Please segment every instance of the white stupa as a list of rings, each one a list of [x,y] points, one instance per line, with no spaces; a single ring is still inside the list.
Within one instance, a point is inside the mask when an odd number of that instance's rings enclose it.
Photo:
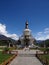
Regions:
[[[32,45],[34,43],[34,39],[31,33],[31,31],[28,27],[28,21],[26,21],[25,26],[25,28],[21,37],[20,36],[21,44],[21,45],[26,46]]]

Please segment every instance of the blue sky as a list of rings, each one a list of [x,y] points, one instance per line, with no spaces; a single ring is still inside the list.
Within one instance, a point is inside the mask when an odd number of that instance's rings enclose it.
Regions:
[[[13,34],[17,34],[15,35],[20,36],[22,33],[25,27],[25,23],[27,19],[29,23],[29,27],[32,31],[32,34],[35,38],[41,40],[39,39],[44,39],[45,37],[45,39],[49,38],[49,0],[0,0],[0,25],[1,23],[0,27],[0,29],[2,24],[3,28],[5,25],[5,29],[4,27],[5,31],[7,31],[7,33],[12,35]],[[0,32],[2,30],[1,28]]]

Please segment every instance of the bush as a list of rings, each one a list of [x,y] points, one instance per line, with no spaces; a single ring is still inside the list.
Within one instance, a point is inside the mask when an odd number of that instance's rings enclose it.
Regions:
[[[6,53],[10,50],[8,49],[10,48],[6,47],[4,48],[2,53]]]
[[[49,48],[46,49],[47,54],[49,54]]]
[[[47,48],[46,51],[49,51],[49,48]]]

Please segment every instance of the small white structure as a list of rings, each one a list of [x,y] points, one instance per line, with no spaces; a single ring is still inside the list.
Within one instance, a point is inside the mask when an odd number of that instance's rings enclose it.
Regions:
[[[34,42],[34,38],[32,36],[31,31],[28,27],[28,21],[26,21],[25,26],[25,28],[21,37],[20,36],[21,45],[23,46],[27,46],[28,48],[28,46],[33,44]]]

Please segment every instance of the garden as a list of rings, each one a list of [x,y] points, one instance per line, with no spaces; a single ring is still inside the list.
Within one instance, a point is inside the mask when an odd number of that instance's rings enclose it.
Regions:
[[[0,51],[0,65],[6,65],[10,63],[17,55],[17,51],[16,54],[12,54],[11,52],[13,51],[10,51],[14,49],[15,48],[11,48],[5,47],[6,48],[2,48],[1,47],[2,51]]]
[[[14,55],[10,54],[3,54],[0,50],[0,65],[2,63],[8,59],[12,56]]]
[[[38,52],[36,57],[44,64],[42,65],[49,65],[49,48],[40,48],[41,52],[42,52],[44,53],[40,53]]]

